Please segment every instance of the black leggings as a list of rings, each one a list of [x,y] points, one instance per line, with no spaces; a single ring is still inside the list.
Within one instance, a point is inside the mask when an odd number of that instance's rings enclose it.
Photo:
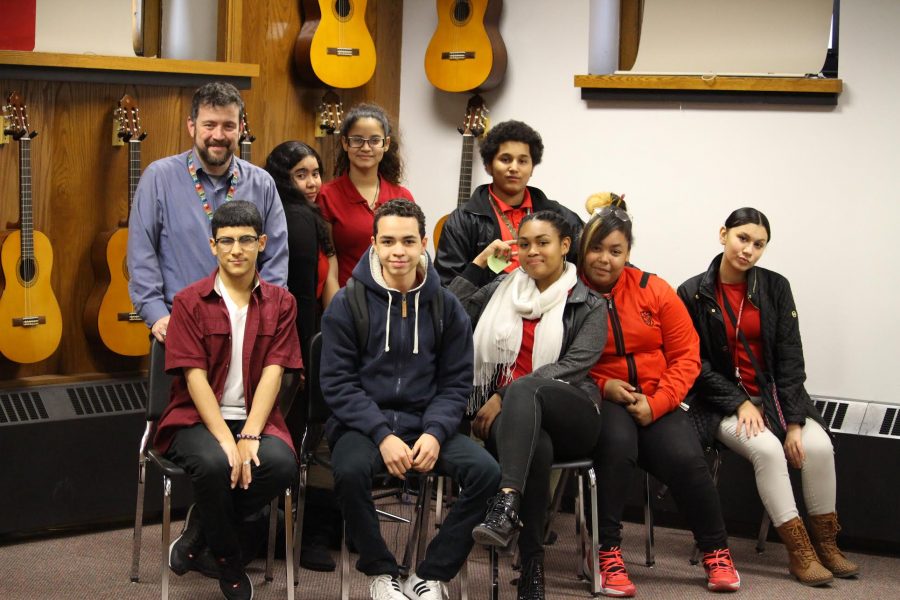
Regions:
[[[576,387],[560,381],[532,376],[527,376],[516,380],[506,389],[500,414],[492,426],[488,447],[498,458],[501,469],[501,488],[512,488],[522,493],[520,516],[524,526],[519,537],[519,549],[523,561],[543,555],[542,543],[550,492],[549,487],[551,465],[554,460],[572,460],[589,456],[596,443],[600,428],[600,415],[593,402],[585,392]]]
[[[705,552],[727,547],[727,537],[718,494],[710,473],[698,438],[684,411],[677,409],[645,427],[639,426],[622,406],[609,401],[603,401],[603,424],[594,459],[597,477],[599,542],[605,546],[619,546],[621,542],[621,519],[636,464],[668,486],[677,505],[687,519],[699,548]]]

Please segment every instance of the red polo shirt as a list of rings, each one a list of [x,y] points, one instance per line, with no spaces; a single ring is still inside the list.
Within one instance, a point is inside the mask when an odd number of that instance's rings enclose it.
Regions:
[[[493,208],[500,232],[502,241],[513,241],[517,239],[517,232],[524,217],[532,212],[532,202],[530,194],[527,188],[524,191],[523,201],[516,207],[511,207],[493,193],[492,186],[489,189],[489,194],[496,204]],[[503,272],[510,273],[519,267],[519,263],[518,256],[511,256],[509,264]],[[510,230],[501,216],[501,211],[512,224],[515,230]],[[500,212],[497,211],[499,207]]]
[[[339,269],[338,276],[339,284],[342,288],[352,274],[353,269],[370,246],[373,231],[374,213],[369,207],[366,199],[362,197],[348,175],[342,175],[323,185],[317,200],[325,220],[331,224],[333,240],[336,251]],[[379,176],[379,189],[376,207],[392,199],[403,198],[414,201],[412,194],[404,187],[390,183]]]
[[[176,430],[203,422],[189,393],[182,369],[197,368],[205,370],[212,389],[220,404],[231,357],[231,325],[225,301],[214,289],[216,272],[185,288],[175,296],[166,338],[166,372],[176,376],[173,382],[170,402],[160,418],[153,444],[161,452],[167,452]],[[285,288],[269,284],[260,279],[259,284],[252,292],[246,320],[241,368],[243,375],[245,402],[248,414],[264,366],[279,365],[287,369],[303,368],[296,325],[296,300]],[[291,438],[278,405],[272,409],[262,433],[276,436],[293,449]]]

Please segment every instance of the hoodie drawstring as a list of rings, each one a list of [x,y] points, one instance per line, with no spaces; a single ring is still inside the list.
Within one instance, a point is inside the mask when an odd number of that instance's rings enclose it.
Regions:
[[[414,341],[413,354],[418,354],[419,337],[418,332],[419,302],[420,292],[416,292],[415,297],[415,313],[414,336]]]
[[[392,303],[392,295],[389,291],[387,294],[388,299],[387,308],[386,322],[385,343],[385,353],[390,351],[389,341],[390,337],[390,325],[391,319],[390,319]]]

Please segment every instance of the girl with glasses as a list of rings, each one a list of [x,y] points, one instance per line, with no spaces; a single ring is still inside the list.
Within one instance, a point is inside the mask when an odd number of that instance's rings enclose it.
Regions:
[[[590,371],[602,394],[603,423],[594,456],[598,490],[599,572],[602,593],[609,596],[634,597],[635,588],[626,571],[621,552],[621,520],[636,464],[668,486],[674,499],[686,518],[703,557],[708,589],[728,593],[740,588],[740,578],[732,563],[719,498],[701,448],[686,413],[679,408],[700,370],[699,341],[687,311],[672,288],[663,280],[628,264],[632,242],[632,222],[623,199],[617,197],[601,210],[594,201],[587,206],[595,213],[585,226],[580,243],[579,273],[583,281],[604,298],[608,313],[608,334],[602,356]]]
[[[772,238],[767,216],[753,208],[742,208],[732,212],[718,233],[724,251],[714,258],[706,272],[693,277],[680,286],[678,293],[689,311],[701,341],[702,370],[694,386],[695,397],[689,406],[704,445],[710,446],[718,441],[753,463],[759,495],[789,554],[789,572],[805,585],[823,585],[832,581],[832,576],[847,577],[858,575],[858,567],[847,559],[837,547],[836,482],[833,447],[822,419],[804,387],[805,371],[798,317],[788,280],[777,273],[756,266]],[[787,466],[800,470],[810,529],[806,530],[795,503]]]
[[[508,274],[503,274],[479,289],[480,271],[488,271],[498,258],[505,262],[509,246],[498,239],[483,250],[448,288],[458,296],[473,322],[475,354],[475,388],[469,410],[476,413],[471,427],[499,460],[501,472],[500,490],[491,501],[485,520],[472,531],[477,543],[506,547],[515,532],[521,528],[518,544],[522,560],[522,571],[518,584],[519,600],[544,600],[543,541],[552,461],[571,460],[590,455],[600,429],[599,392],[587,373],[598,357],[606,334],[605,305],[577,278],[575,265],[565,260],[573,241],[572,228],[564,217],[552,211],[540,211],[524,217],[517,233],[520,267]]]
[[[402,162],[398,152],[398,138],[384,109],[374,104],[359,104],[346,113],[340,129],[341,146],[336,159],[334,179],[323,186],[318,201],[323,216],[330,227],[338,261],[338,284],[343,286],[362,255],[367,251],[372,234],[375,208],[392,199],[401,198],[413,201],[413,196],[407,189],[399,184],[402,177]]]

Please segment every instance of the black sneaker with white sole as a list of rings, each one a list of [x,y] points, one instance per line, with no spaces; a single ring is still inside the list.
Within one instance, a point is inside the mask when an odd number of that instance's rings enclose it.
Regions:
[[[196,571],[210,578],[219,578],[219,569],[214,558],[205,543],[202,532],[200,521],[195,510],[195,505],[190,505],[181,534],[170,544],[168,565],[170,569],[177,575],[183,575],[189,571]]]

